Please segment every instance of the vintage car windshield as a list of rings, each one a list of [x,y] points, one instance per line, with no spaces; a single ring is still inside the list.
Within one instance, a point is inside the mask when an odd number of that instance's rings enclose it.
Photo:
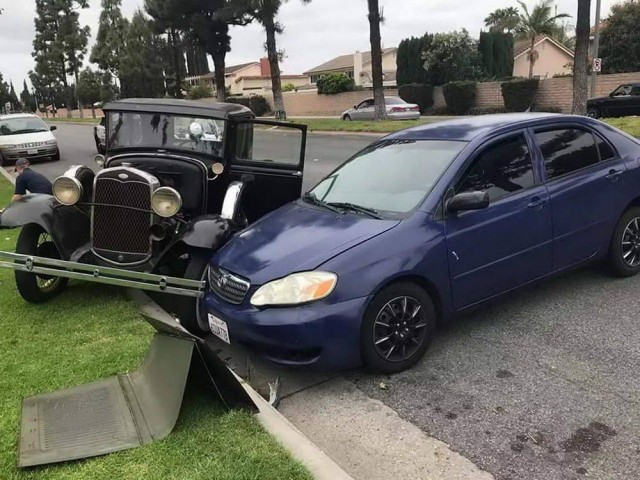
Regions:
[[[320,182],[311,192],[319,201],[330,204],[339,204],[348,203],[390,214],[404,214],[416,208],[425,197],[438,179],[467,143],[458,141],[422,140],[388,140],[371,146],[359,153],[332,174]]]
[[[109,149],[132,148],[177,149],[203,153],[219,157],[223,156],[224,138],[226,123],[223,119],[218,119],[155,113],[119,112],[110,112],[108,125],[109,131]]]
[[[49,131],[49,129],[45,123],[40,119],[36,117],[17,117],[15,118],[9,118],[0,120],[0,135],[11,135],[31,133]]]

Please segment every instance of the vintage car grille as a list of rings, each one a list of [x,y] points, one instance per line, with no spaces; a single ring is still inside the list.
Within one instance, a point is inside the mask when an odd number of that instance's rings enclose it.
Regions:
[[[94,202],[92,218],[92,235],[93,249],[96,254],[105,259],[117,263],[136,263],[144,261],[150,256],[151,250],[150,228],[153,219],[150,201],[155,179],[141,172],[128,168],[114,168],[99,173],[96,177],[94,191]]]
[[[249,282],[232,274],[227,271],[217,267],[210,267],[209,272],[209,284],[212,291],[223,300],[233,304],[241,304],[245,297],[250,286]]]

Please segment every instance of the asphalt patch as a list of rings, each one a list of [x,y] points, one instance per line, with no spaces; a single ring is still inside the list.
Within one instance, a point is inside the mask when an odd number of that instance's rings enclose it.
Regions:
[[[591,453],[596,452],[600,449],[601,444],[609,438],[614,436],[618,433],[614,429],[600,422],[591,422],[588,427],[577,429],[571,437],[560,444],[565,452]]]

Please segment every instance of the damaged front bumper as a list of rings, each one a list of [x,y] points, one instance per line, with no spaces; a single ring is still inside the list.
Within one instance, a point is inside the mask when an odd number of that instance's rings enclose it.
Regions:
[[[6,252],[0,252],[0,268],[6,268],[41,275],[53,276],[119,286],[143,290],[197,298],[205,292],[206,284],[204,280],[193,280],[114,268],[28,255]]]

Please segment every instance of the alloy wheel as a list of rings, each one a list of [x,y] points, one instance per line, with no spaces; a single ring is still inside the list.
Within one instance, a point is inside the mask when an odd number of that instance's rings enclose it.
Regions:
[[[640,218],[637,217],[632,219],[626,227],[622,236],[622,254],[624,262],[631,267],[636,267],[640,265]]]
[[[419,301],[412,297],[402,296],[393,299],[384,305],[377,315],[373,331],[373,340],[376,352],[384,359],[391,362],[402,362],[411,357],[421,346],[425,340],[427,329],[427,322],[426,313]]]

